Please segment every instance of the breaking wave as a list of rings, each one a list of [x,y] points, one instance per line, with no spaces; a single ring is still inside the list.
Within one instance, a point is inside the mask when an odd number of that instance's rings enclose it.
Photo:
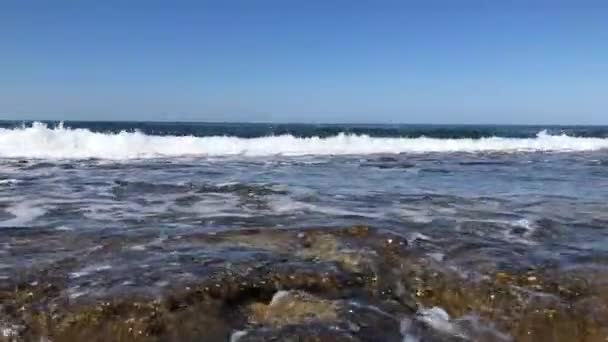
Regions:
[[[291,135],[283,135],[252,138],[242,138],[230,136],[210,136],[206,137],[184,136],[165,136],[149,135],[139,132],[100,133],[81,128],[77,129],[67,128],[60,124],[56,127],[50,127],[43,123],[35,122],[30,127],[4,128],[0,129],[0,158],[80,159],[94,158],[109,159],[125,159],[194,156],[225,156],[234,155],[259,156],[286,155],[290,156],[307,155],[350,155],[442,152],[528,152],[541,151],[564,152],[608,149],[608,138],[575,137],[564,135],[551,135],[544,131],[539,132],[535,138],[509,138],[501,137],[445,139],[424,137],[411,138],[405,137],[371,137],[367,135],[353,135],[341,133],[331,137],[295,137]]]

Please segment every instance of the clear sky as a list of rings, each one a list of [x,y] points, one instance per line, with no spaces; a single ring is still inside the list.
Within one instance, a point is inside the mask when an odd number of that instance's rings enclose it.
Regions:
[[[544,124],[608,124],[608,1],[537,1],[533,0],[461,1],[304,0],[176,1],[0,0],[0,119],[260,121],[295,122],[481,123]]]

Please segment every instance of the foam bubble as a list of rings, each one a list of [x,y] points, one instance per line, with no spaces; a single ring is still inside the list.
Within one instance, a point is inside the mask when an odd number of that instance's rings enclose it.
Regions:
[[[539,132],[536,138],[514,138],[492,137],[477,139],[444,139],[423,137],[413,138],[386,138],[361,135],[340,134],[325,138],[316,137],[300,138],[289,135],[271,136],[255,138],[242,138],[227,136],[196,137],[192,136],[152,136],[137,132],[104,133],[94,132],[87,129],[74,129],[66,128],[62,125],[52,128],[42,123],[36,122],[30,127],[0,129],[0,157],[11,158],[72,159],[100,158],[105,159],[125,159],[188,156],[225,156],[234,155],[257,156],[287,155],[291,156],[312,155],[350,155],[443,152],[483,152],[490,151],[509,152],[532,151],[588,151],[608,149],[608,138],[572,137],[565,135],[550,135],[545,131]]]

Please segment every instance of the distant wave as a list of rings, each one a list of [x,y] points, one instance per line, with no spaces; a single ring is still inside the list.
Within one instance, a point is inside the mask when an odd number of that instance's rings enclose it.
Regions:
[[[286,155],[292,156],[305,155],[337,155],[417,153],[434,152],[522,152],[545,151],[563,152],[608,149],[608,139],[601,138],[573,137],[565,135],[550,135],[545,131],[539,132],[535,138],[515,138],[493,137],[474,139],[465,138],[457,139],[390,137],[383,138],[364,135],[352,135],[341,133],[337,135],[323,138],[317,137],[300,138],[289,135],[271,136],[255,138],[242,138],[227,136],[196,137],[192,136],[163,136],[147,135],[140,132],[101,133],[83,129],[65,128],[62,124],[52,128],[43,123],[36,122],[29,127],[0,129],[0,158],[78,159],[97,158],[108,159],[124,159],[193,156],[223,156],[234,155],[257,156]]]

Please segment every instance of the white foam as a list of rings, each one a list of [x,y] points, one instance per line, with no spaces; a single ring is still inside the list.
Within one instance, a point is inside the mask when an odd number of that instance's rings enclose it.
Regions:
[[[70,273],[70,277],[73,278],[78,278],[89,275],[93,273],[104,271],[111,269],[113,269],[111,265],[104,264],[102,265],[91,265],[87,266],[79,271],[73,272]]]
[[[7,129],[0,129],[0,157],[9,158],[76,159],[98,158],[105,159],[124,159],[187,156],[222,156],[235,155],[258,156],[285,155],[295,156],[302,155],[334,155],[392,153],[457,152],[474,152],[495,151],[508,152],[531,151],[587,151],[608,149],[608,138],[571,137],[566,135],[550,135],[543,131],[534,138],[512,138],[492,137],[477,139],[443,139],[423,137],[413,138],[380,138],[363,135],[341,134],[325,138],[316,137],[300,138],[290,135],[272,136],[256,138],[242,138],[226,136],[199,137],[189,136],[150,136],[139,132],[101,133],[93,132],[87,129],[74,129],[66,128],[61,125],[51,128],[45,124],[37,122],[30,127]]]
[[[413,323],[411,319],[407,318],[403,318],[400,322],[400,333],[401,333],[403,337],[402,342],[419,342],[419,338],[411,332],[411,330]]]
[[[439,331],[449,333],[454,333],[455,329],[454,325],[453,325],[447,312],[443,309],[439,307],[434,307],[427,309],[420,309],[417,313],[417,320],[418,320]]]
[[[89,293],[89,292],[90,291],[84,290],[78,285],[75,286],[70,288],[69,287],[66,291],[67,294],[70,299],[75,299],[80,297]]]
[[[20,181],[16,179],[1,179],[0,181],[0,185],[11,185],[19,183]]]
[[[529,245],[533,245],[538,244],[532,239],[532,235],[536,230],[535,224],[527,219],[520,219],[509,223],[512,227],[523,228],[524,230],[523,234],[515,234],[510,230],[503,230],[502,234],[505,239],[511,242],[519,243]]]
[[[523,218],[525,219],[520,219],[513,222],[512,223],[513,226],[515,226],[523,228],[528,232],[532,232],[536,229],[535,228],[532,223],[527,219]]]
[[[483,321],[477,316],[473,314],[469,314],[453,320],[443,308],[437,307],[431,308],[420,308],[413,318],[406,317],[401,320],[400,325],[400,331],[403,337],[403,342],[418,342],[420,334],[424,335],[425,329],[421,329],[420,324],[446,335],[458,337],[465,340],[482,341],[488,340],[495,341],[512,341],[511,337],[497,330],[492,323]]]
[[[433,239],[427,235],[417,232],[413,232],[407,235],[407,239],[408,245],[412,245],[418,241],[430,241]]]
[[[403,337],[402,342],[417,342],[420,340],[419,335],[421,333],[420,324],[421,324],[439,332],[450,335],[462,336],[457,326],[453,323],[448,314],[445,310],[439,307],[434,307],[430,308],[421,308],[415,313],[417,314],[412,318],[405,317],[400,322],[400,332]]]
[[[418,208],[404,208],[403,207],[392,210],[392,213],[402,218],[404,218],[415,223],[431,223],[436,215],[434,215],[428,210],[422,210]]]
[[[18,325],[10,324],[11,325],[0,324],[0,336],[7,338],[15,338],[19,336],[19,331],[23,330],[23,327]]]
[[[432,253],[428,253],[427,255],[436,262],[441,262],[444,260],[445,256],[445,254],[444,253],[436,252],[430,252]]]
[[[10,226],[22,226],[28,224],[32,222],[39,217],[44,215],[47,211],[45,209],[38,206],[36,202],[32,201],[27,201],[25,200],[12,206],[5,210],[14,216],[12,219],[6,220],[0,223],[0,225],[5,227]]]
[[[319,213],[332,216],[357,216],[371,218],[379,218],[383,217],[383,214],[348,210],[309,203],[299,201],[286,197],[277,197],[275,198],[270,198],[268,202],[274,213],[293,213],[310,212]]]
[[[253,215],[245,208],[239,208],[239,200],[234,194],[216,194],[212,196],[208,196],[204,200],[198,201],[187,207],[181,206],[171,206],[171,210],[187,213],[195,214],[200,217],[208,219],[219,217],[226,217],[224,216],[247,218]]]
[[[229,342],[237,342],[249,332],[242,330],[240,331],[235,331],[231,334]]]
[[[270,306],[275,305],[285,298],[289,296],[290,292],[291,291],[282,290],[278,290],[273,296],[270,303],[269,304]]]
[[[134,251],[145,251],[147,246],[139,244],[141,245],[134,245],[129,248],[130,249]]]
[[[404,336],[402,341],[405,342],[419,342],[420,340],[419,338],[414,335],[410,334],[405,334],[402,336]]]
[[[473,314],[468,314],[458,319],[461,326],[467,330],[474,336],[473,340],[477,341],[481,340],[502,341],[513,341],[512,337],[498,330],[493,323],[481,320],[480,316]]]

